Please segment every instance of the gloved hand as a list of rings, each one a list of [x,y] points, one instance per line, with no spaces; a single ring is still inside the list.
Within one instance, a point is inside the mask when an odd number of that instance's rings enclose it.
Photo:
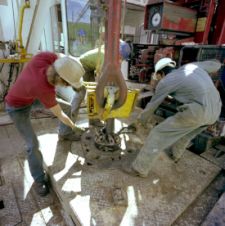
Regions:
[[[142,117],[142,114],[139,114],[135,121],[129,125],[129,127],[133,127],[136,128],[136,131],[141,128],[148,129],[153,128],[155,125],[156,124],[155,121],[154,117],[149,118],[147,121]]]
[[[74,125],[73,129],[72,129],[74,133],[79,134],[83,134],[85,132],[85,128],[79,127],[78,127]]]
[[[145,128],[143,124],[142,124],[140,120],[137,119],[129,125],[128,124],[128,128],[133,130],[136,131],[139,129],[137,128],[144,127]]]
[[[142,113],[140,113],[137,117],[136,121],[138,122],[136,122],[137,124],[138,125],[146,129],[147,127],[147,123],[148,123],[145,118],[144,118]]]

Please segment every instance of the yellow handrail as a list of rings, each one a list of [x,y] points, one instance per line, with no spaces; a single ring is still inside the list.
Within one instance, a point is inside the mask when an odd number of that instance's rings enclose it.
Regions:
[[[20,52],[21,55],[21,58],[25,58],[26,54],[26,50],[23,45],[22,33],[23,21],[24,16],[24,12],[26,8],[30,8],[30,3],[29,1],[25,1],[25,4],[21,7],[20,12],[19,26],[18,35],[18,40],[17,40],[19,44],[19,46],[17,46],[17,52]],[[20,48],[20,51],[19,50]]]

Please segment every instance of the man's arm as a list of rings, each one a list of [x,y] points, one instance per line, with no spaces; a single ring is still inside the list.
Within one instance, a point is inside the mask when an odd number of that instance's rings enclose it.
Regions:
[[[155,111],[158,107],[168,95],[170,92],[170,90],[166,84],[167,83],[163,80],[161,80],[157,86],[156,89],[155,93],[152,98],[150,102],[148,103],[143,111],[139,116],[138,119],[143,125],[147,123],[151,118],[153,115]]]
[[[53,114],[62,122],[66,125],[72,128],[73,129],[77,128],[76,127],[75,125],[69,117],[64,113],[59,104],[56,105],[51,108],[50,109]]]

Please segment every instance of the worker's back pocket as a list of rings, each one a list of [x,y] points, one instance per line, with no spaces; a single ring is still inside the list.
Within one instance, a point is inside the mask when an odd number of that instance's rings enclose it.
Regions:
[[[175,117],[179,120],[184,122],[185,123],[201,126],[206,124],[207,122],[205,115],[204,109],[202,108],[204,107],[197,103],[193,103],[189,104],[185,104],[177,108],[178,112]]]

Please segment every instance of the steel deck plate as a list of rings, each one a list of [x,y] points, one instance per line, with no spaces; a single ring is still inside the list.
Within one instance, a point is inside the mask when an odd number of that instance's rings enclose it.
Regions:
[[[203,226],[216,225],[221,226],[225,225],[225,193],[223,193],[219,200],[214,207],[210,212],[206,219],[202,225]]]
[[[190,152],[186,151],[182,159],[176,165],[164,152],[156,163],[148,178],[141,178],[129,176],[120,170],[119,164],[105,166],[94,164],[90,166],[86,164],[84,151],[80,142],[57,141],[57,134],[51,134],[43,134],[39,136],[40,143],[43,154],[46,169],[50,175],[54,189],[67,212],[77,225],[163,225],[171,225],[177,218],[196,198],[209,184],[219,172],[220,168],[214,165],[200,157]],[[117,161],[129,161],[129,158],[123,159]],[[115,197],[116,192],[119,197]],[[134,157],[131,155],[130,160]]]
[[[224,169],[225,169],[225,146],[223,145],[219,145],[215,148],[211,148],[208,150],[202,153],[201,156],[208,160],[209,161],[215,164]]]
[[[11,184],[6,184],[2,186],[0,186],[0,200],[4,202],[3,203],[4,208],[0,209],[0,225],[16,225],[22,221],[21,217],[17,204],[14,192],[12,187]]]

